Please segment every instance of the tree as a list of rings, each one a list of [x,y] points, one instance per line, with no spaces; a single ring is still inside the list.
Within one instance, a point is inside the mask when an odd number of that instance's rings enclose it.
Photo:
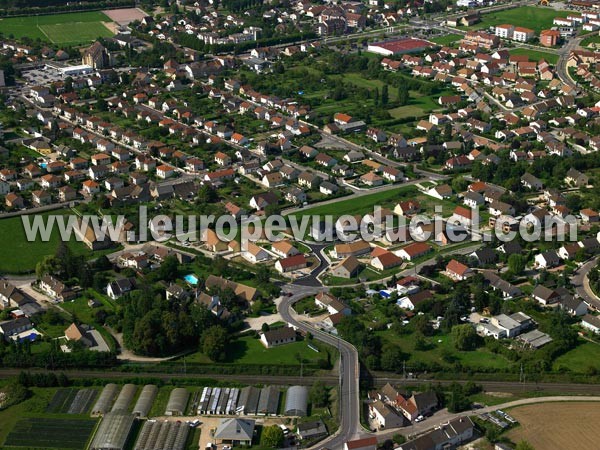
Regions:
[[[389,88],[387,84],[382,87],[381,96],[381,105],[384,106],[388,104],[389,100]]]
[[[404,359],[404,356],[402,352],[399,347],[390,345],[385,347],[382,352],[380,364],[382,370],[387,371],[394,372],[398,372],[401,370]]]
[[[458,325],[453,327],[451,333],[454,345],[458,350],[467,351],[473,350],[478,347],[479,341],[479,337],[476,332],[474,328],[469,324],[462,325]]]
[[[524,440],[521,440],[517,445],[515,448],[515,450],[535,450],[533,446],[528,442]]]
[[[402,84],[398,89],[398,103],[400,106],[404,106],[408,104],[410,99],[408,87],[407,88],[406,84]]]
[[[524,257],[520,254],[511,254],[508,259],[508,267],[511,273],[515,275],[521,274],[525,268],[525,261]]]
[[[229,340],[229,334],[226,329],[218,325],[216,325],[209,328],[203,333],[202,340],[202,352],[214,361],[224,361],[226,357],[225,351]]]
[[[319,407],[324,407],[328,405],[329,401],[329,392],[325,385],[322,381],[317,380],[313,384],[310,389],[309,393],[309,397],[310,401],[314,406]]]
[[[451,183],[452,187],[455,192],[462,192],[466,190],[469,184],[468,180],[461,176],[457,176],[459,177],[454,178]]]
[[[264,322],[261,327],[261,331],[264,333],[270,331],[270,327],[268,323]]]
[[[277,448],[282,447],[284,440],[284,434],[282,429],[277,425],[271,425],[263,428],[261,438],[261,444],[266,447]]]

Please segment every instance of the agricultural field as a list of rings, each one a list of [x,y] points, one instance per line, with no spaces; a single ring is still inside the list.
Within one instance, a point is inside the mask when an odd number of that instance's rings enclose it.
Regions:
[[[556,65],[559,58],[558,54],[540,51],[533,50],[525,48],[518,48],[509,50],[510,55],[527,55],[531,61],[538,61],[542,59],[546,60],[549,64]]]
[[[508,437],[514,442],[525,440],[531,444],[535,449],[554,450],[594,450],[598,448],[597,429],[592,425],[600,420],[600,409],[597,403],[589,402],[563,402],[559,403],[548,403],[518,407],[510,410],[510,415],[520,422],[520,426],[509,432]]]
[[[6,438],[4,445],[5,448],[19,447],[53,449],[69,449],[80,450],[86,446],[96,424],[96,420],[83,419],[39,418],[23,418],[18,421],[13,429]]]
[[[105,25],[113,21],[103,13],[98,11],[92,12],[84,12],[50,15],[19,17],[0,19],[0,31],[6,36],[12,36],[19,38],[39,39],[56,44],[77,45],[90,43],[99,37],[110,37],[115,34]]]
[[[552,26],[554,17],[565,17],[571,12],[567,11],[557,11],[553,9],[534,6],[524,6],[522,7],[505,10],[483,15],[481,22],[473,26],[464,28],[471,29],[482,29],[503,24],[510,24],[517,26],[533,29],[539,35],[540,30],[548,29]]]
[[[46,412],[52,414],[86,414],[92,406],[92,404],[97,395],[97,391],[93,389],[81,389],[81,390],[71,388],[67,389],[61,389],[57,391],[46,409]]]

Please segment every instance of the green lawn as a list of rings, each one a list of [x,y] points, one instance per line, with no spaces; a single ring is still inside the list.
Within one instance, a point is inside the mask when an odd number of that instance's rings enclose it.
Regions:
[[[40,25],[39,27],[48,38],[52,42],[56,44],[75,44],[95,41],[98,38],[114,36],[113,34],[102,22],[81,22],[77,23],[66,23],[47,25]]]
[[[299,216],[312,215],[332,215],[336,217],[347,214],[355,215],[356,214],[365,214],[373,211],[374,205],[385,206],[392,206],[403,198],[408,199],[418,193],[417,187],[412,186],[403,186],[385,191],[381,191],[365,195],[358,198],[351,198],[330,204],[305,209],[295,215]]]
[[[440,45],[445,46],[449,45],[461,39],[463,35],[459,34],[447,34],[447,35],[436,37],[431,39],[431,41]]]
[[[319,216],[331,215],[335,218],[347,214],[351,215],[373,213],[375,205],[384,208],[393,209],[398,202],[406,200],[417,200],[420,204],[423,211],[429,213],[433,213],[436,205],[441,205],[443,209],[443,215],[448,216],[455,206],[452,202],[445,200],[437,200],[422,193],[413,185],[409,185],[365,195],[358,198],[354,197],[339,201],[332,204],[328,204],[305,209],[292,215],[299,217],[304,216],[321,215]]]
[[[586,342],[581,344],[574,349],[562,355],[555,360],[554,365],[555,370],[567,369],[577,373],[585,373],[592,368],[599,372],[600,372],[600,344],[590,342]]]
[[[109,37],[114,34],[101,22],[113,22],[105,14],[99,11],[84,12],[50,15],[20,17],[0,19],[0,31],[6,36],[13,36],[17,38],[28,37],[32,39],[39,39],[58,44],[84,44],[92,41],[99,37]]]
[[[553,9],[534,6],[524,6],[522,7],[505,10],[482,15],[482,21],[471,27],[465,27],[468,29],[481,29],[502,24],[511,24],[515,26],[525,27],[535,30],[537,35],[542,30],[550,28],[553,24],[553,19],[557,17],[565,17],[571,12],[567,11],[557,11]]]
[[[0,235],[5,237],[3,247],[3,256],[0,260],[0,273],[26,273],[34,271],[37,263],[45,256],[54,254],[58,248],[60,236],[58,231],[55,226],[49,239],[46,243],[38,236],[35,242],[28,242],[21,216],[0,220]],[[87,257],[96,257],[102,255],[99,252],[93,253],[81,242],[76,241],[74,237],[68,244],[69,248],[77,255],[84,255]],[[41,215],[46,218],[51,214],[68,214],[64,211],[59,210],[48,213]],[[33,221],[33,215],[29,216]]]
[[[581,41],[581,45],[582,47],[586,47],[591,45],[595,47],[600,46],[600,35],[596,34],[592,34]]]
[[[249,336],[239,338],[230,345],[228,353],[228,362],[234,362],[237,364],[273,364],[292,365],[296,364],[300,366],[298,355],[301,355],[305,362],[311,362],[316,363],[319,359],[324,359],[328,356],[325,351],[316,352],[308,347],[309,342],[305,340],[268,349],[264,347],[260,340]],[[310,344],[317,346],[314,342]]]
[[[460,351],[456,350],[449,335],[438,333],[434,336],[425,339],[430,344],[430,348],[420,351],[415,349],[415,339],[413,334],[398,336],[389,330],[378,332],[384,340],[399,346],[403,351],[411,354],[408,363],[437,363],[443,366],[453,366],[456,362],[475,371],[480,370],[500,369],[504,370],[512,364],[512,363],[502,356],[497,354],[493,354],[484,347],[480,348],[475,351]],[[443,354],[451,355],[454,360],[453,362],[444,361]]]
[[[559,58],[557,54],[534,50],[526,48],[516,48],[508,51],[512,55],[527,55],[531,61],[538,61],[542,59],[546,60],[550,64],[554,65],[558,62],[558,58]]]

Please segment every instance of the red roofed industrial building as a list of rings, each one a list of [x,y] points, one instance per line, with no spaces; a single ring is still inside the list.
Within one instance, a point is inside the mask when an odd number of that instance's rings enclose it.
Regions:
[[[414,38],[403,38],[380,42],[376,42],[368,45],[367,51],[387,56],[389,56],[410,53],[414,53],[424,51],[425,49],[435,46],[430,42],[425,40]]]

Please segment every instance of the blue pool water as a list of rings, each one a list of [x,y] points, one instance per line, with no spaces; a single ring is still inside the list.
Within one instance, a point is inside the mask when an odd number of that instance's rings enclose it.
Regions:
[[[42,169],[46,169],[47,165],[47,163],[41,163],[40,166]]]
[[[185,281],[192,285],[197,285],[199,280],[198,279],[196,275],[192,274],[187,274],[189,275],[184,276]]]

